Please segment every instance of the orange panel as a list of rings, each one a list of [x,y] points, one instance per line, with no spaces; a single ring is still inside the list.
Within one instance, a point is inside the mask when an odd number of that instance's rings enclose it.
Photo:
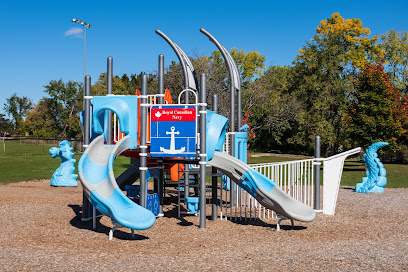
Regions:
[[[178,181],[183,175],[184,168],[184,164],[181,164],[177,163],[175,164],[171,164],[170,168],[171,180],[172,181]]]

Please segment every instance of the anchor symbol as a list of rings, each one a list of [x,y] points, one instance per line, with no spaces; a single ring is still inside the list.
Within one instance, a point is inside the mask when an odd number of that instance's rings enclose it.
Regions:
[[[171,149],[165,149],[164,147],[160,147],[160,151],[165,153],[176,154],[182,153],[185,151],[185,147],[183,147],[180,149],[176,150],[175,147],[175,135],[179,135],[180,133],[179,131],[175,132],[175,127],[173,126],[172,125],[170,133],[169,131],[166,131],[166,135],[171,135],[170,148]]]

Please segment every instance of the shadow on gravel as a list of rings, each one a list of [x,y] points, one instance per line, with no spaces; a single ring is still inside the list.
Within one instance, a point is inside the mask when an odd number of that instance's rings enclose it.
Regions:
[[[258,226],[268,228],[272,228],[276,229],[278,225],[274,224],[270,224],[258,219],[250,221],[249,220],[245,221],[246,220],[232,220],[232,222],[241,225],[247,225]],[[283,221],[283,224],[280,225],[280,229],[283,230],[297,230],[295,231],[304,230],[308,228],[304,226],[296,226],[296,225],[292,227],[290,224],[290,221]],[[287,222],[288,222],[288,224],[284,224]]]
[[[75,227],[79,229],[84,229],[99,233],[104,234],[107,236],[109,235],[110,228],[100,223],[100,217],[97,217],[96,229],[92,229],[92,220],[88,221],[82,221],[81,218],[82,218],[81,207],[78,205],[68,205],[75,213],[75,217],[74,217],[70,220],[70,224]],[[124,232],[117,228],[114,232],[114,237],[118,239],[125,240],[144,240],[149,239],[148,237],[141,235],[139,235],[135,233],[134,237],[132,238],[131,234]]]
[[[344,190],[355,191],[355,188],[353,187],[340,187],[341,190]]]
[[[190,226],[195,225],[195,224],[185,219],[187,218],[196,215],[190,214],[181,214],[181,218],[178,218],[178,209],[176,205],[172,208],[165,212],[165,216],[163,217],[172,218],[176,218],[181,221],[177,223],[177,224],[181,226]],[[236,224],[245,225],[249,225],[275,229],[277,228],[277,224],[270,224],[258,219],[249,221],[251,220],[247,219],[246,221],[243,217],[242,220],[237,219],[236,221],[234,218],[231,220],[227,220]],[[295,231],[307,229],[307,227],[301,226],[296,226],[292,227],[289,220],[284,220],[280,226],[281,231],[282,230],[297,230]],[[183,212],[187,212],[187,211],[184,206],[181,206],[181,211]],[[207,215],[206,219],[211,221],[212,217]],[[220,220],[219,218],[216,220]]]
[[[177,224],[181,226],[190,226],[195,224],[193,223],[188,221],[183,217],[194,216],[196,215],[186,214],[182,214],[180,218],[178,218],[178,207],[174,206],[172,209],[165,212],[165,216],[163,217],[172,218],[176,218],[180,220]],[[187,212],[187,211],[182,205],[181,208],[181,212]]]

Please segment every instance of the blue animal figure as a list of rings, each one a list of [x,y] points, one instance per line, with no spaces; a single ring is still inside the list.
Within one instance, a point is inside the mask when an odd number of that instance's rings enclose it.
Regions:
[[[383,165],[380,161],[377,154],[378,149],[387,145],[387,142],[376,142],[369,147],[364,155],[364,160],[368,169],[369,170],[365,172],[367,177],[363,177],[361,183],[357,183],[355,187],[355,191],[359,193],[368,193],[372,192],[379,193],[385,192],[383,187],[387,184],[386,171]]]
[[[59,144],[59,148],[55,147],[50,148],[49,153],[53,158],[60,157],[62,161],[59,167],[55,171],[52,176],[50,183],[51,186],[66,186],[77,187],[78,185],[77,179],[78,175],[75,174],[75,165],[76,160],[72,158],[74,157],[73,149],[70,142],[66,140],[64,140]]]

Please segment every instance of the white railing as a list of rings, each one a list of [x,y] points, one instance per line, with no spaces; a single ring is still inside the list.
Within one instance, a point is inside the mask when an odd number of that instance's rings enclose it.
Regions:
[[[113,114],[113,138],[114,144],[126,135],[120,130],[120,124],[116,114],[114,112]]]
[[[256,170],[273,181],[285,192],[292,197],[312,207],[314,202],[313,190],[314,184],[314,159],[307,159],[303,160],[271,163],[257,164],[249,165],[252,169]]]
[[[270,163],[252,164],[248,166],[264,175],[274,182],[286,193],[297,200],[313,207],[314,201],[314,159],[307,159],[303,160]],[[229,201],[231,197],[230,192],[225,189],[222,184],[219,192],[221,208],[220,211],[220,218],[225,219],[229,219],[251,220],[254,218],[259,218],[263,219],[276,217],[276,214],[271,210],[267,209],[261,205],[258,201],[245,191],[236,186],[235,203],[234,207],[231,206]]]
[[[232,154],[230,153],[231,147],[231,138],[234,137],[235,133],[236,132],[228,132],[227,131],[226,136],[222,150],[222,152],[228,154]]]
[[[313,158],[301,160],[278,162],[255,164],[251,164],[250,167],[264,175],[274,182],[286,193],[295,199],[311,207],[314,207],[315,167],[313,167],[323,161],[323,208],[322,213],[330,215],[334,214],[342,172],[346,157],[359,153],[362,148],[357,148],[326,158]],[[231,193],[224,188],[223,182],[219,190],[220,206],[220,219],[234,219],[232,218],[243,220],[258,218],[263,219],[276,217],[276,214],[271,210],[265,208],[249,194],[237,187],[235,198],[235,206],[230,206]],[[230,137],[234,135],[230,132],[226,139],[224,146],[224,152],[229,152],[230,148]]]

